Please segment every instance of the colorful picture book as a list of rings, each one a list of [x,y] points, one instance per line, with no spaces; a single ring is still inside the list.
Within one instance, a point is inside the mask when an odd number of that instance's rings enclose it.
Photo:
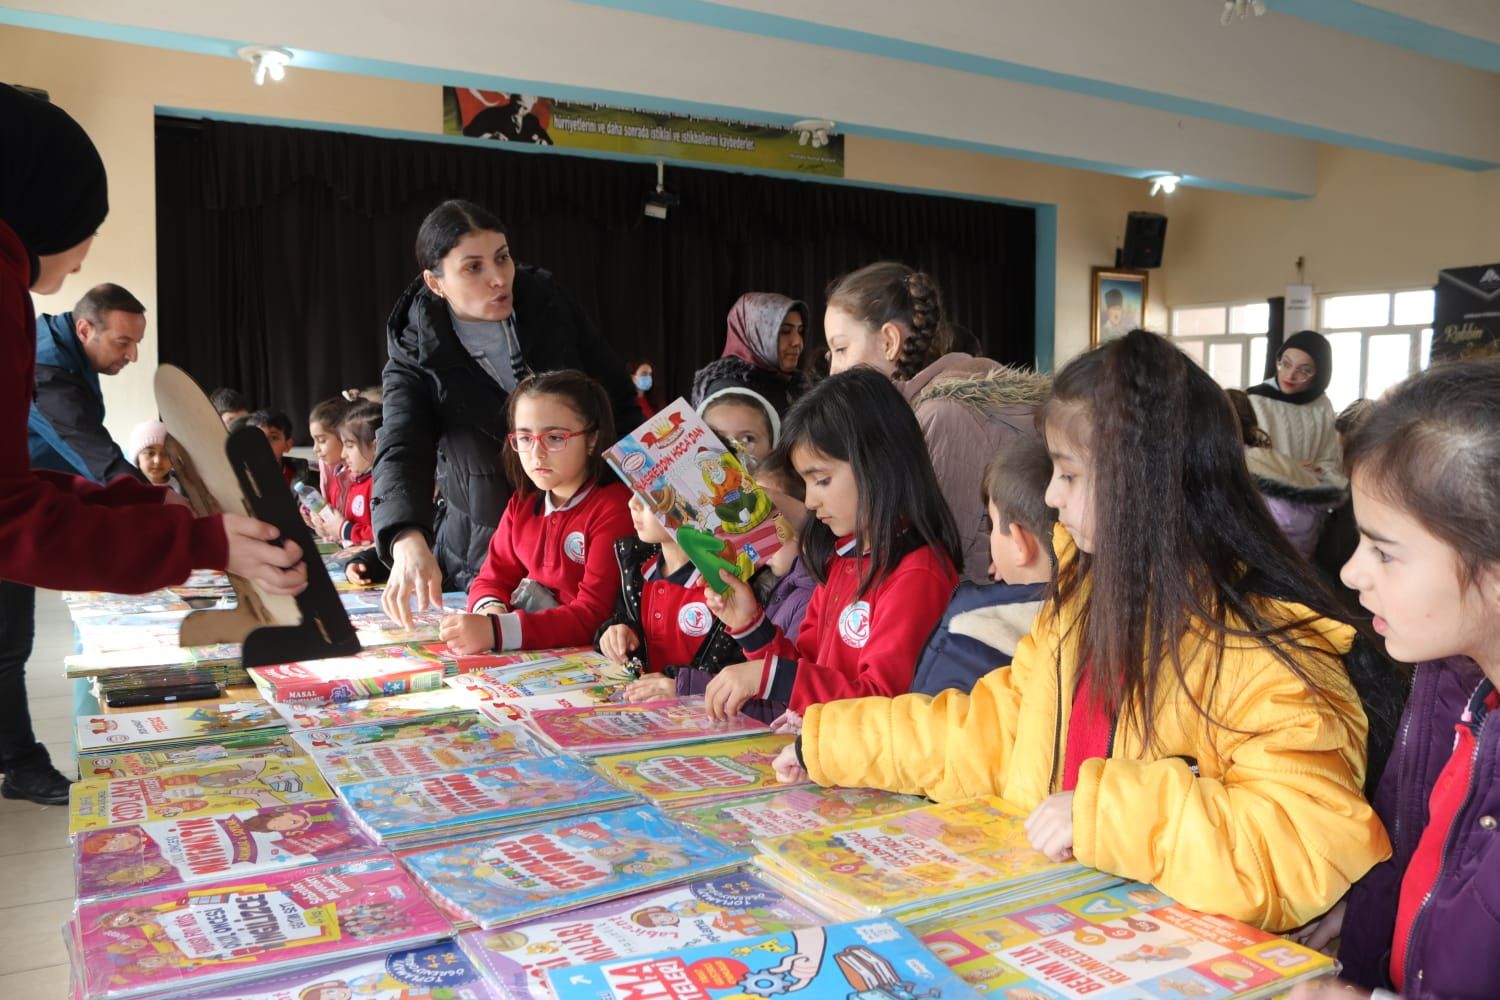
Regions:
[[[560,691],[501,701],[480,701],[474,709],[487,718],[502,724],[528,721],[534,712],[563,708],[578,708],[613,703],[619,699],[622,687],[610,685]]]
[[[429,943],[448,935],[451,926],[392,857],[377,857],[284,870],[246,879],[223,880],[187,889],[175,888],[140,894],[127,900],[103,900],[80,906],[73,925],[75,963],[83,993],[92,998],[125,998],[243,980],[322,962],[337,954],[341,960]]]
[[[748,580],[755,567],[764,563],[781,546],[775,527],[775,511],[768,495],[757,485],[741,463],[684,399],[679,398],[606,451],[605,460],[673,535],[708,583],[721,590],[718,573],[721,568]]]
[[[180,1000],[501,1000],[502,995],[491,987],[454,941],[445,941],[422,948],[342,960],[211,990],[180,995]]]
[[[267,730],[222,738],[200,743],[187,743],[158,749],[106,751],[79,754],[77,759],[80,779],[102,779],[146,776],[164,769],[236,758],[287,757],[299,756],[305,753],[285,731]]]
[[[925,803],[921,797],[901,795],[877,789],[831,788],[808,785],[726,802],[684,806],[673,810],[671,815],[679,822],[732,847],[749,847],[755,841],[908,811]]]
[[[836,916],[882,914],[908,920],[978,907],[1028,901],[1029,895],[1097,876],[1076,862],[1055,863],[1030,847],[1021,818],[1007,811],[999,800],[979,800],[924,806],[890,816],[759,841],[757,863],[772,881],[805,898],[813,898]]]
[[[80,753],[127,749],[153,749],[200,741],[218,741],[257,734],[286,732],[286,725],[271,707],[262,702],[232,702],[216,705],[162,707],[149,710],[80,716],[76,720],[76,745]]]
[[[150,776],[82,781],[71,786],[69,835],[85,831],[190,816],[207,817],[248,809],[330,800],[335,795],[312,762],[304,757],[232,759],[164,769]]]
[[[1135,882],[1046,905],[972,917],[950,925],[918,931],[924,943],[977,990],[987,996],[1053,1000],[1142,997],[1256,998],[1283,995],[1297,982],[1335,972],[1334,960],[1306,947],[1230,919],[1189,910],[1149,886]]]
[[[707,715],[702,697],[696,697],[629,704],[614,704],[581,708],[532,711],[531,726],[562,750],[587,754],[610,753],[715,740],[747,734],[768,732],[767,725],[742,714],[728,720],[716,720]]]
[[[446,667],[440,660],[407,646],[386,646],[362,650],[354,655],[251,668],[249,672],[256,685],[270,702],[341,702],[434,690],[441,686]]]
[[[444,687],[436,690],[405,695],[382,697],[336,704],[278,703],[275,708],[293,732],[314,729],[334,728],[365,723],[385,724],[410,722],[473,712],[476,706],[471,697],[461,692]]]
[[[444,642],[421,644],[418,649],[445,662],[453,668],[452,672],[460,674],[483,671],[497,671],[516,666],[545,661],[583,656],[600,656],[590,647],[567,647],[555,649],[465,654],[454,653]]]
[[[335,786],[445,772],[550,756],[552,751],[523,728],[485,726],[459,734],[429,736],[397,741],[385,741],[338,749],[315,750],[311,756],[326,779]]]
[[[663,748],[597,757],[595,762],[601,772],[625,789],[643,796],[659,805],[674,806],[680,803],[704,804],[784,787],[778,782],[771,764],[782,749],[795,738],[784,734],[765,734],[677,748]]]
[[[795,930],[825,923],[824,918],[749,874],[737,872],[666,889],[602,903],[552,918],[499,930],[466,932],[457,939],[460,947],[506,1000],[553,1000],[546,972],[623,956],[663,953],[699,945]]]
[[[799,929],[755,938],[718,942],[643,958],[634,956],[547,971],[557,1000],[600,1000],[607,997],[631,998],[670,997],[686,1000],[767,1000],[784,995],[802,1000],[941,1000],[976,997],[975,992],[895,920],[882,919]]]
[[[238,811],[214,816],[192,816],[91,831],[80,834],[75,843],[76,896],[83,900],[227,878],[239,878],[261,872],[372,853],[378,849],[334,800]]]
[[[506,702],[541,694],[600,686],[609,683],[596,665],[569,661],[549,661],[538,662],[504,680],[489,671],[462,673],[447,677],[444,683],[453,688],[468,692],[478,700]]]
[[[363,828],[383,844],[413,844],[457,837],[479,830],[503,829],[618,806],[631,798],[580,762],[565,758],[553,757],[437,774],[362,783],[343,787],[340,792]]]
[[[727,871],[746,860],[746,854],[733,851],[675,824],[656,808],[640,807],[587,816],[558,824],[444,846],[402,857],[409,870],[446,904],[447,909],[486,930]]]
[[[310,754],[316,751],[361,746],[374,743],[403,741],[411,739],[479,732],[503,727],[471,711],[462,713],[388,724],[360,723],[329,729],[314,729],[293,733],[290,737],[303,752]]]

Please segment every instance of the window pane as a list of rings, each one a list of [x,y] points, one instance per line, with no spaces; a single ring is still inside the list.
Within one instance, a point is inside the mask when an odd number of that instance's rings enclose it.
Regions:
[[[1323,327],[1333,329],[1384,326],[1389,324],[1389,317],[1391,296],[1386,293],[1337,296],[1326,298],[1323,303]]]
[[[1412,325],[1432,323],[1434,316],[1434,291],[1429,289],[1396,293],[1394,297],[1394,312],[1393,325]]]
[[[1172,323],[1172,333],[1176,336],[1195,336],[1224,334],[1226,311],[1223,307],[1200,307],[1198,308],[1185,308],[1173,310]]]
[[[1269,303],[1262,302],[1231,307],[1230,312],[1229,333],[1266,334],[1269,328]]]
[[[1360,388],[1362,333],[1354,330],[1326,335],[1332,349],[1332,376],[1326,392],[1335,410],[1341,410],[1360,396]]]
[[[1369,339],[1365,396],[1372,399],[1377,398],[1388,388],[1403,380],[1410,374],[1411,354],[1411,334],[1389,334],[1373,336]]]
[[[1433,340],[1433,330],[1431,328],[1420,331],[1420,355],[1419,366],[1421,370],[1425,370],[1430,366],[1432,344]]]
[[[1250,360],[1246,378],[1247,386],[1256,384],[1265,380],[1265,368],[1268,338],[1262,336],[1252,338],[1249,347]]]
[[[1242,371],[1243,357],[1243,346],[1237,342],[1225,344],[1210,344],[1209,349],[1209,372],[1220,385],[1226,388],[1244,388]]]
[[[1190,341],[1180,342],[1176,345],[1202,368],[1204,363],[1204,351],[1205,345],[1202,340],[1192,340]]]

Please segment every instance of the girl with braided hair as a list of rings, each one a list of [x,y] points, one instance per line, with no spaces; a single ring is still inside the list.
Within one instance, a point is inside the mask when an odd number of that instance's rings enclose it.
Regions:
[[[965,578],[976,583],[988,583],[989,539],[981,478],[991,456],[1003,441],[1020,434],[1034,434],[1034,413],[1049,392],[1049,378],[951,350],[952,332],[945,315],[941,292],[933,277],[899,262],[877,262],[837,279],[829,286],[825,325],[831,375],[862,364],[890,376],[917,415],[941,490],[959,529]]]

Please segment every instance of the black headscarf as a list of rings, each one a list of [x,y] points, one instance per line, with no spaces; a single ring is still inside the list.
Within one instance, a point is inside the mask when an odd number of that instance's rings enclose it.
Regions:
[[[61,108],[8,86],[0,85],[0,208],[0,218],[16,232],[30,257],[32,280],[36,278],[39,256],[61,253],[84,241],[98,229],[108,212],[106,171],[99,153],[85,131]]]
[[[1277,355],[1277,362],[1288,349],[1297,349],[1306,353],[1313,359],[1316,371],[1307,388],[1295,394],[1288,394],[1283,391],[1276,376],[1247,390],[1247,394],[1264,396],[1281,401],[1299,405],[1312,402],[1323,395],[1331,379],[1332,352],[1328,341],[1320,334],[1311,330],[1303,330],[1285,339]]]

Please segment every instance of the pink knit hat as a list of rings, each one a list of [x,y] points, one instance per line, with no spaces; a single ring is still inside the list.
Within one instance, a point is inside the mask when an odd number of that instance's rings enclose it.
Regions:
[[[151,420],[137,425],[130,434],[128,445],[127,458],[133,463],[143,449],[149,446],[162,446],[168,435],[168,430],[165,424],[158,420]]]

